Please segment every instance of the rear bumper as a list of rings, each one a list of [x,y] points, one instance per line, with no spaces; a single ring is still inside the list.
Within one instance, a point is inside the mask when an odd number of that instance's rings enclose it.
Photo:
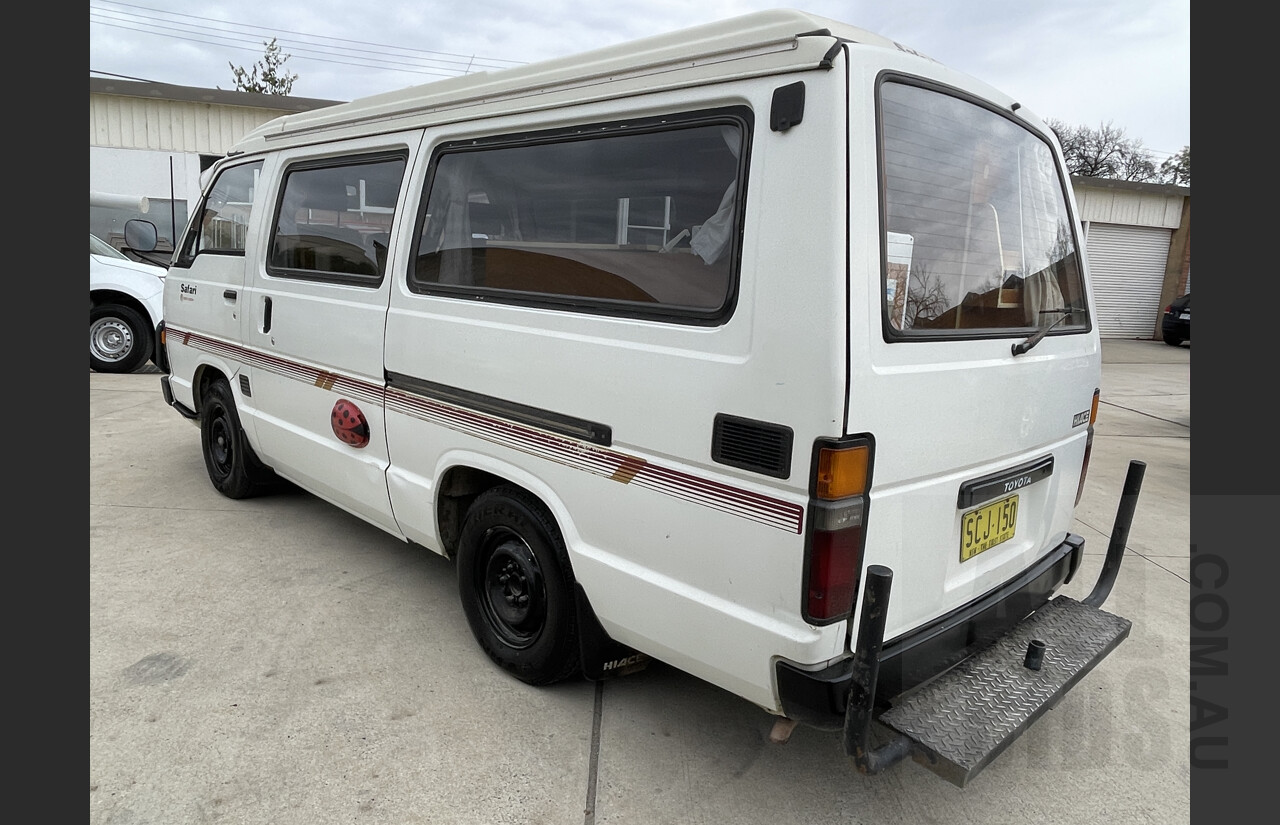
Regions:
[[[775,664],[782,709],[788,717],[820,727],[842,727],[845,750],[862,773],[875,774],[908,756],[962,788],[1129,635],[1131,622],[1099,609],[1112,589],[1120,567],[1145,468],[1142,461],[1131,461],[1103,567],[1090,594],[1080,602],[1063,596],[1048,600],[1054,590],[1073,576],[1079,565],[1085,540],[1073,534],[1018,577],[950,615],[905,636],[885,642],[884,633],[893,575],[889,568],[872,564],[865,572],[857,639],[848,658],[815,673],[781,660]],[[871,746],[873,727],[888,732],[887,742]]]
[[[1067,539],[1020,576],[958,610],[912,632],[884,643],[880,655],[877,694],[886,700],[896,696],[949,669],[1001,637],[1048,600],[1055,590],[1069,581],[1082,560],[1084,539],[1070,534]],[[844,728],[855,663],[852,655],[837,664],[816,672],[803,670],[784,660],[777,661],[776,674],[781,703],[785,716],[815,727],[834,730]]]

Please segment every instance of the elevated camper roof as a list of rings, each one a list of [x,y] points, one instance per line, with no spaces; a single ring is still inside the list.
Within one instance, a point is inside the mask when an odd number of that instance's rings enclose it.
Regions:
[[[494,72],[475,73],[388,92],[313,111],[282,116],[248,133],[235,147],[233,154],[378,132],[386,132],[490,115],[513,113],[702,84],[716,80],[829,67],[834,48],[841,42],[854,42],[905,52],[915,52],[877,34],[840,22],[794,10],[781,9],[760,12],[568,56]]]

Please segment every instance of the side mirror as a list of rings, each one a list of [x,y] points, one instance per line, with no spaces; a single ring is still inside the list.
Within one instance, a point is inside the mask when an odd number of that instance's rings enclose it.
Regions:
[[[156,226],[150,221],[138,219],[131,219],[125,223],[125,245],[132,251],[143,253],[155,251],[158,241],[158,232]]]

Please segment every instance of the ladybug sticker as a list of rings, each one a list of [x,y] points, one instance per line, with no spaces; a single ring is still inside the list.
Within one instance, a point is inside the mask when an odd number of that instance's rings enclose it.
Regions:
[[[331,415],[331,426],[336,437],[343,442],[356,448],[364,448],[370,441],[370,431],[366,418],[357,406],[352,402],[346,399],[341,399],[335,403]]]

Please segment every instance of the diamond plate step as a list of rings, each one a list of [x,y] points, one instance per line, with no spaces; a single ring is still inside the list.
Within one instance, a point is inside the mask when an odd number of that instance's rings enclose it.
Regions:
[[[915,760],[962,788],[1129,634],[1131,621],[1060,595],[1030,616],[995,643],[909,695],[879,717],[879,721],[913,740]],[[1042,669],[1035,671],[1023,666],[1029,645],[1034,639],[1046,643]]]

